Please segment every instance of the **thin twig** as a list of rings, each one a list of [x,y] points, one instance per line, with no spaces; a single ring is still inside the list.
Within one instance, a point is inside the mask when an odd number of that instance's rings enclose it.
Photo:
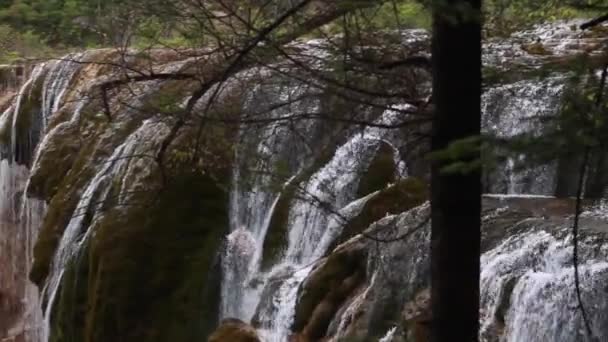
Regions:
[[[573,241],[573,256],[574,274],[575,288],[578,304],[578,309],[580,310],[588,338],[593,341],[593,336],[590,323],[582,299],[580,287],[580,278],[578,264],[578,241],[579,221],[582,203],[582,194],[583,186],[589,158],[590,150],[587,146],[585,150],[580,168],[576,198],[575,215],[572,229]]]

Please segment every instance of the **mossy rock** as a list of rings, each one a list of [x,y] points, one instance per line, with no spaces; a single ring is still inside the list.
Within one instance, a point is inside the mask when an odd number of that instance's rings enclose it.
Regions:
[[[89,261],[88,255],[90,250],[88,243],[84,247],[80,252],[67,266],[62,277],[62,282],[55,300],[53,308],[51,324],[52,334],[49,339],[50,342],[76,342],[81,341],[82,333],[86,323],[88,287],[90,282]]]
[[[387,215],[398,214],[404,212],[421,204],[428,199],[428,189],[424,182],[416,178],[410,177],[401,180],[395,184],[381,191],[368,200],[359,214],[349,221],[343,228],[341,233],[328,250],[329,253],[337,246],[363,231],[376,221]]]
[[[261,342],[256,331],[253,327],[246,323],[237,319],[225,319],[207,340],[209,342]]]
[[[32,161],[34,150],[40,139],[42,130],[41,103],[41,99],[42,81],[29,84],[23,91],[23,95],[19,104],[19,112],[6,113],[9,115],[7,122],[10,124],[0,127],[0,143],[10,146],[14,138],[15,150],[10,152],[10,158],[14,160],[19,164],[30,166]],[[13,130],[12,122],[15,122],[15,136],[12,138]]]
[[[56,247],[79,201],[78,190],[85,186],[93,175],[94,170],[90,164],[95,145],[90,142],[78,148],[76,142],[69,138],[72,134],[76,134],[77,130],[66,125],[65,130],[58,137],[58,141],[63,143],[55,145],[53,150],[45,151],[44,158],[38,162],[41,167],[30,178],[29,194],[49,201],[49,206],[34,248],[34,261],[30,275],[30,279],[41,287],[48,273]]]
[[[319,262],[312,271],[298,291],[298,295],[292,331],[304,334],[308,339],[317,340],[324,336],[331,319],[344,302],[365,279],[367,256],[366,243],[360,239],[341,246],[333,253]]]
[[[92,227],[95,231],[82,261],[69,267],[62,285],[61,297],[54,309],[51,342],[76,341],[200,341],[216,327],[219,307],[221,271],[219,263],[219,253],[223,238],[228,230],[227,194],[216,179],[199,173],[172,173],[172,179],[157,192],[146,193],[148,204],[127,208],[110,208]]]
[[[608,37],[608,26],[602,25],[596,25],[582,31],[581,36],[583,38],[604,38]]]
[[[382,142],[374,158],[370,164],[367,170],[360,179],[357,193],[357,197],[363,197],[373,192],[384,188],[389,184],[394,182],[396,178],[396,166],[394,158],[394,150],[390,145],[385,142]]]

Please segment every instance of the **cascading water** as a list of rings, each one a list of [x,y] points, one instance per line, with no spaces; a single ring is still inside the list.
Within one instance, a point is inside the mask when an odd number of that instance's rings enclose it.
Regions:
[[[3,267],[0,277],[0,292],[19,300],[19,304],[22,308],[15,320],[14,324],[7,332],[7,338],[20,338],[30,341],[39,341],[42,318],[39,301],[39,292],[36,286],[29,281],[28,277],[33,260],[33,249],[46,207],[44,201],[27,197],[29,170],[25,164],[27,160],[22,157],[26,155],[31,155],[33,151],[24,151],[34,147],[40,136],[40,129],[34,125],[32,129],[24,132],[18,130],[17,124],[21,114],[20,109],[23,102],[31,100],[33,86],[38,83],[45,70],[45,65],[41,64],[34,68],[30,78],[21,87],[13,103],[0,117],[0,130],[4,131],[6,136],[10,136],[10,143],[0,144],[0,150],[4,156],[0,161],[0,249],[2,253],[0,260]]]
[[[237,167],[234,172],[233,189],[231,193],[231,233],[227,239],[226,251],[223,260],[223,272],[222,301],[220,311],[220,317],[237,317],[249,320],[253,315],[258,302],[261,288],[247,285],[256,277],[260,267],[264,241],[272,214],[279,199],[279,190],[273,190],[274,174],[277,163],[282,160],[287,160],[294,170],[300,169],[306,161],[309,152],[305,151],[305,144],[291,135],[289,126],[278,121],[257,130],[246,126],[240,134],[240,145],[245,149],[237,154]],[[248,109],[254,111],[261,97],[267,97],[279,94],[278,101],[288,102],[305,94],[306,88],[293,86],[288,84],[284,86],[271,86],[269,90],[259,85],[252,93],[245,106]],[[298,101],[287,107],[271,111],[270,115],[277,117],[288,114],[293,115],[318,107],[318,101],[314,99],[307,101]],[[253,146],[256,159],[252,166],[247,149]],[[310,122],[303,122],[301,129],[309,128]],[[286,181],[285,186],[294,180],[293,176]]]
[[[382,141],[395,142],[396,137],[390,134],[390,130],[373,127],[368,127],[363,132],[355,134],[343,145],[337,149],[332,159],[306,182],[300,194],[292,201],[287,223],[288,243],[282,254],[282,258],[268,271],[261,271],[260,266],[260,257],[266,232],[277,198],[259,214],[260,206],[251,205],[252,201],[245,205],[233,205],[234,208],[249,209],[248,216],[258,217],[257,224],[251,227],[243,226],[234,230],[228,238],[227,254],[224,259],[224,283],[225,295],[222,313],[224,317],[234,316],[249,321],[257,306],[256,318],[264,328],[262,333],[267,341],[284,341],[289,334],[299,286],[309,273],[315,260],[323,256],[330,244],[340,232],[344,219],[348,220],[360,211],[365,203],[373,194],[348,205],[353,201],[361,174],[368,166]],[[386,110],[377,123],[389,124],[395,121],[399,115],[398,111]],[[272,288],[276,291],[269,296],[263,294],[265,288]],[[276,143],[276,128],[271,126],[273,132],[271,141]],[[250,284],[254,278],[257,285],[253,290]],[[266,149],[265,144],[260,144],[263,153]],[[243,260],[254,260],[250,264]],[[248,274],[238,274],[246,270]],[[240,311],[234,308],[247,308]],[[399,163],[402,169],[404,163]],[[226,307],[232,305],[232,310]]]
[[[542,230],[514,236],[482,256],[481,290],[482,318],[481,338],[488,341],[500,331],[504,334],[503,341],[586,341],[587,339],[575,292],[571,239],[568,235],[569,227],[563,227],[557,236]],[[603,289],[608,278],[607,248],[594,246],[598,242],[591,238],[581,241],[581,260],[586,260],[580,266],[582,300],[587,312],[595,339],[601,341],[608,339],[608,332],[605,328],[608,318],[605,314],[608,306]]]
[[[564,86],[564,76],[555,76],[541,80],[527,80],[499,86],[488,89],[483,96],[483,119],[482,124],[484,132],[500,139],[508,139],[523,134],[541,135],[543,130],[542,118],[547,118],[555,113],[559,105],[560,96]],[[492,193],[500,193],[519,194],[528,193],[546,195],[552,195],[555,190],[555,180],[556,166],[552,164],[531,167],[524,153],[513,156],[508,156],[492,175],[488,191]]]

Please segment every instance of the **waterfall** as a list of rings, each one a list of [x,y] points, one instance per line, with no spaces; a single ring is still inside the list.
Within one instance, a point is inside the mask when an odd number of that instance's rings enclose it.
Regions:
[[[66,93],[70,90],[70,85],[74,76],[81,69],[80,61],[85,60],[87,52],[70,54],[59,60],[52,61],[44,81],[42,93],[42,111],[41,115],[45,126],[49,117],[58,110]]]
[[[30,77],[20,88],[14,102],[0,117],[0,130],[10,137],[10,142],[5,141],[0,147],[4,154],[0,162],[0,252],[0,263],[4,266],[0,275],[0,290],[3,294],[5,302],[16,301],[13,305],[21,308],[18,313],[19,317],[14,317],[14,323],[7,332],[9,338],[21,338],[28,341],[39,341],[42,318],[39,301],[39,289],[29,281],[28,277],[33,261],[33,249],[46,208],[44,201],[27,197],[29,170],[21,157],[26,153],[32,153],[24,149],[35,147],[41,131],[33,125],[32,129],[26,132],[19,132],[17,127],[22,103],[29,100],[36,94],[32,94],[33,87],[38,83],[46,65],[42,64],[35,67]],[[24,140],[18,140],[19,134],[26,134],[25,146],[18,145]]]
[[[142,82],[109,97],[113,113],[104,131],[95,131],[93,119],[104,116],[89,109],[97,105],[93,96],[99,83],[118,76],[111,68],[86,63],[99,52],[83,52],[38,65],[16,95],[14,101],[0,117],[0,263],[8,267],[0,272],[0,290],[18,299],[24,307],[20,321],[10,328],[13,336],[25,334],[25,340],[47,342],[51,334],[52,315],[61,297],[62,279],[72,264],[80,259],[104,213],[103,206],[113,194],[118,204],[128,203],[135,189],[145,188],[143,179],[154,172],[152,157],[169,130],[166,115],[137,116],[139,107],[158,94],[165,81]],[[270,74],[246,92],[241,115],[263,123],[243,125],[239,131],[230,197],[230,230],[222,250],[220,319],[232,317],[254,322],[265,342],[285,342],[290,336],[300,289],[340,235],[345,223],[357,216],[380,191],[359,197],[358,184],[384,143],[394,149],[395,174],[407,178],[407,165],[399,157],[403,145],[398,135],[405,131],[371,127],[342,129],[334,141],[323,140],[327,123],[305,117],[327,110],[317,90]],[[487,342],[500,335],[503,341],[561,341],[584,340],[584,331],[572,289],[571,241],[565,225],[556,231],[548,228],[556,223],[548,220],[537,227],[510,227],[509,235],[483,254],[481,281],[482,312],[481,339]],[[100,133],[85,168],[92,173],[75,192],[77,205],[59,239],[42,293],[26,278],[33,262],[33,249],[46,209],[46,202],[28,197],[31,176],[59,161],[44,153],[54,148],[58,140],[92,133]],[[555,114],[564,85],[564,75],[554,74],[550,77],[489,86],[483,97],[483,132],[508,139],[523,134],[541,135],[544,129],[538,119]],[[607,248],[589,237],[581,243],[584,263],[580,264],[583,298],[588,307],[596,339],[608,340],[606,311],[608,306],[601,298],[608,275]],[[509,194],[553,194],[557,168],[552,164],[529,167],[529,156],[520,153],[503,159],[492,177],[491,192]],[[367,272],[365,282],[344,302],[328,328],[334,340],[348,335],[350,322],[357,319],[388,283],[381,272]],[[415,291],[424,276],[424,252],[418,253],[404,265],[395,246],[368,258],[390,259],[408,272],[395,281],[408,291]],[[270,265],[263,265],[265,243],[270,238],[272,218],[286,201],[284,243]],[[403,121],[402,105],[380,113],[368,113],[360,107],[355,108],[381,125]],[[187,69],[189,59],[165,64],[154,71],[164,75]],[[384,342],[398,338],[400,328],[391,323],[374,336]],[[309,43],[309,56],[329,55],[323,39]],[[405,247],[408,253],[426,246],[428,235],[421,234]],[[426,41],[426,34],[418,30],[403,38],[410,43]],[[380,221],[401,225],[404,216],[387,217]],[[318,158],[324,148],[330,145],[332,154]],[[21,124],[23,119],[31,119],[29,128]],[[568,46],[554,45],[560,52]],[[19,289],[5,287],[16,282]],[[326,67],[317,61],[316,68]]]
[[[259,278],[264,241],[272,215],[280,197],[280,190],[291,184],[296,175],[291,175],[277,191],[272,188],[276,166],[279,161],[287,159],[294,174],[303,167],[309,153],[303,143],[295,138],[287,125],[279,120],[258,129],[250,126],[244,126],[240,133],[240,147],[244,150],[237,152],[230,206],[231,229],[222,263],[223,267],[222,296],[220,314],[221,318],[234,317],[249,321],[254,314],[261,292]],[[284,86],[271,85],[269,90],[262,86],[257,86],[251,93],[245,105],[246,110],[257,111],[261,98],[273,97],[278,94],[276,101],[283,103],[302,96],[308,91],[305,87],[288,84]],[[308,101],[297,101],[286,107],[273,110],[268,114],[272,117],[280,117],[287,114],[296,115],[301,112],[305,113],[318,107],[318,101],[313,99]],[[309,129],[313,121],[303,121],[297,128],[304,130]],[[255,160],[251,161],[251,154],[255,155]],[[253,147],[254,151],[248,151]]]
[[[29,171],[25,167],[5,159],[0,161],[0,249],[2,253],[0,261],[4,267],[0,273],[0,288],[8,300],[13,295],[23,307],[17,323],[9,332],[9,336],[22,336],[29,341],[36,341],[38,337],[39,325],[41,321],[41,313],[39,305],[38,290],[34,284],[30,283],[27,277],[31,268],[33,248],[45,209],[44,202],[26,197],[24,191]]]
[[[370,163],[382,141],[396,142],[390,130],[374,127],[367,127],[361,132],[356,133],[337,149],[332,159],[311,176],[303,185],[301,191],[291,202],[287,222],[287,244],[279,261],[267,272],[260,269],[260,260],[264,241],[273,211],[279,198],[277,194],[263,193],[263,182],[268,182],[267,178],[258,177],[248,194],[233,193],[232,216],[249,218],[246,222],[235,228],[228,238],[224,264],[222,317],[236,317],[249,321],[254,313],[263,326],[261,333],[268,342],[283,341],[288,337],[294,312],[299,285],[308,275],[315,261],[324,255],[328,247],[339,234],[344,221],[357,215],[373,194],[357,200],[355,196],[360,175]],[[271,124],[267,129],[266,139],[258,145],[258,151],[262,156],[260,160],[271,160],[282,152],[275,150],[283,146],[286,132]],[[376,123],[387,124],[397,121],[399,111],[386,110]],[[404,175],[405,169],[402,161],[396,162]],[[286,182],[283,188],[293,181],[293,177]]]
[[[2,265],[13,265],[11,269],[3,270],[0,276],[0,286],[10,284],[19,288],[6,292],[19,297],[23,309],[18,320],[9,332],[10,337],[23,336],[28,341],[48,341],[51,314],[66,265],[79,255],[80,249],[93,232],[88,224],[97,219],[95,212],[108,194],[111,177],[118,176],[125,180],[129,177],[129,182],[121,187],[118,197],[118,203],[127,202],[132,195],[131,189],[137,185],[136,180],[150,172],[141,172],[149,162],[145,157],[148,148],[166,133],[166,126],[160,121],[144,121],[140,128],[114,150],[108,161],[102,162],[98,172],[85,188],[76,209],[62,237],[51,266],[52,270],[43,289],[39,289],[27,279],[33,262],[33,249],[46,209],[45,201],[28,197],[29,176],[47,163],[42,157],[49,148],[55,135],[62,135],[68,126],[77,124],[81,119],[81,113],[91,99],[85,95],[95,84],[91,82],[74,82],[75,76],[85,68],[89,67],[93,73],[99,66],[85,62],[96,55],[96,50],[70,55],[63,59],[39,64],[33,70],[30,77],[19,90],[13,102],[0,117],[0,131],[3,137],[9,137],[0,146],[3,158],[0,162],[0,243]],[[139,89],[143,93],[132,101],[133,106],[141,106],[144,95],[156,93],[162,82],[147,82]],[[64,109],[71,112],[69,120],[54,126],[47,133],[47,123],[51,116]],[[170,63],[160,72],[180,70],[186,62]],[[26,130],[19,126],[22,119],[31,122]],[[41,311],[40,291],[45,298],[46,307]],[[24,103],[36,103],[25,110]],[[130,155],[139,153],[142,157],[134,158]],[[130,111],[123,111],[121,115],[128,115]],[[85,219],[91,219],[91,214],[93,221],[85,223]]]

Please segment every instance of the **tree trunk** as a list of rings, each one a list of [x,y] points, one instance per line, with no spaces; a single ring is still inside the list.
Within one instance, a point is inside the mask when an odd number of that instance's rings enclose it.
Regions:
[[[582,150],[577,152],[560,156],[557,161],[556,179],[555,196],[559,198],[566,198],[575,196],[577,192],[578,182],[578,178],[580,171],[580,165],[582,162]]]
[[[601,199],[604,195],[604,191],[608,182],[607,183],[606,170],[606,150],[603,145],[599,148],[591,152],[591,162],[588,168],[588,172],[585,185],[584,197],[588,199]]]
[[[479,316],[480,230],[481,198],[481,168],[461,173],[447,173],[440,170],[445,166],[456,161],[470,162],[479,159],[479,150],[450,160],[434,160],[432,167],[431,194],[432,233],[431,242],[432,295],[431,306],[433,314],[432,342],[454,341],[465,342],[478,340]],[[480,103],[481,91],[481,21],[480,16],[481,0],[434,0],[433,15],[432,61],[433,69],[433,99],[436,107],[431,146],[433,151],[441,151],[454,142],[466,138],[480,135],[481,117]]]

